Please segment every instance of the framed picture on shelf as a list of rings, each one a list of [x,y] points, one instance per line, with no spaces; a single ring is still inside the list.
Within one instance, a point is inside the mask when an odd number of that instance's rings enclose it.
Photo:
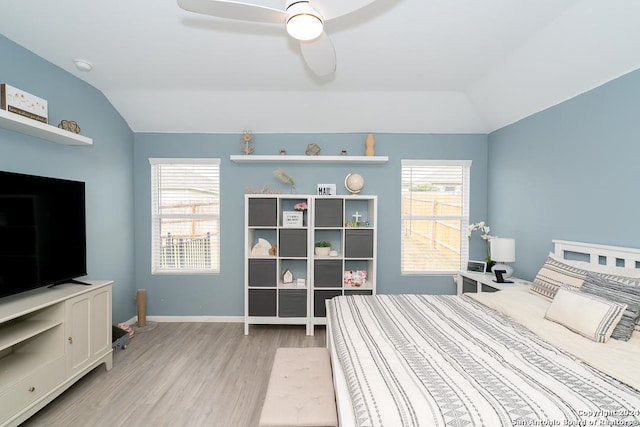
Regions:
[[[469,260],[467,264],[467,271],[470,272],[485,273],[486,271],[486,262]]]
[[[303,212],[299,211],[283,211],[282,226],[285,227],[303,227]]]

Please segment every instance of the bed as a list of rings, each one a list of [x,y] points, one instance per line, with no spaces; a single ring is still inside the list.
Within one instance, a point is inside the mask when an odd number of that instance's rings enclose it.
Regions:
[[[458,296],[407,295],[341,296],[327,302],[327,344],[330,350],[340,426],[490,426],[533,425],[613,425],[640,426],[640,327],[637,323],[640,311],[632,298],[628,304],[609,300],[601,295],[610,286],[626,286],[622,291],[640,295],[640,250],[554,240],[554,252],[550,254],[530,287],[492,293],[466,294]],[[602,319],[591,321],[602,313]]]

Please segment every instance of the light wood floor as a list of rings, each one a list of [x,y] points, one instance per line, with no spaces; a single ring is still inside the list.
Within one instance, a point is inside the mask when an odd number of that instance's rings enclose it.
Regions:
[[[325,329],[316,326],[315,337],[307,337],[303,326],[251,326],[250,336],[243,335],[243,325],[239,323],[158,323],[155,329],[137,334],[126,349],[115,353],[113,370],[107,372],[103,365],[99,366],[26,422],[22,426],[71,427],[125,426],[130,427],[228,426],[232,427],[257,426],[276,349],[280,347],[325,347]]]

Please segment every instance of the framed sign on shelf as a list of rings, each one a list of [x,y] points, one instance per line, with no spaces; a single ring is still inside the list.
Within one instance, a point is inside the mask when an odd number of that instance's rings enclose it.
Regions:
[[[282,222],[282,227],[303,227],[303,212],[299,211],[283,211],[282,214],[283,215]]]
[[[336,184],[318,184],[317,187],[317,195],[332,195],[330,196],[336,195]]]

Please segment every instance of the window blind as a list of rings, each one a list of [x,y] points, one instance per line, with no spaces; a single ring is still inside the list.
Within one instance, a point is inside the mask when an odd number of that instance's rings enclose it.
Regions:
[[[469,188],[471,160],[402,160],[401,195],[402,199],[401,208],[401,274],[446,274],[459,271],[468,260],[468,240],[466,231],[469,223]]]
[[[151,165],[152,203],[152,274],[188,273],[192,274],[203,273],[218,273],[220,269],[219,244],[220,190],[220,159],[161,159],[153,158],[149,160]]]

